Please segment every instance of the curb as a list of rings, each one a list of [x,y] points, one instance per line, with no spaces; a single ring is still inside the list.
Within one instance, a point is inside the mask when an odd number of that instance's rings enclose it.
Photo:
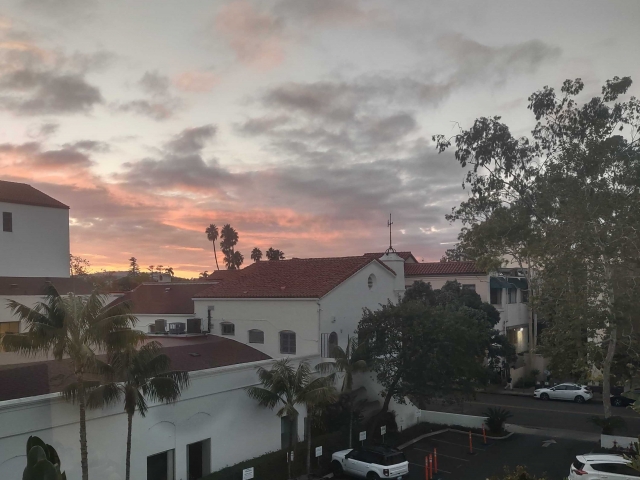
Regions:
[[[495,440],[504,440],[509,438],[516,432],[510,432],[506,435],[498,437],[486,435],[487,440],[488,439]],[[446,431],[450,431],[463,434],[468,435],[469,432],[452,428],[450,428]],[[474,433],[472,431],[471,435],[474,436],[479,437],[483,437],[483,435],[482,434]]]

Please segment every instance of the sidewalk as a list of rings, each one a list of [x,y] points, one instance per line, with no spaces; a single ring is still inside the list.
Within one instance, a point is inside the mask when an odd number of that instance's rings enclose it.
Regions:
[[[515,388],[511,390],[507,389],[500,385],[491,385],[485,389],[482,393],[516,396],[533,398],[535,387],[527,388],[525,389]],[[592,403],[602,403],[602,394],[598,392],[593,392],[593,398],[589,401]]]

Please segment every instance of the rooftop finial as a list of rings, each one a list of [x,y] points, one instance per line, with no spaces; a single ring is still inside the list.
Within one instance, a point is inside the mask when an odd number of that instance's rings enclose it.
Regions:
[[[389,230],[389,248],[384,252],[387,254],[394,252],[395,254],[396,250],[392,247],[392,231],[391,227],[393,223],[391,219],[391,214],[390,212],[388,224]]]

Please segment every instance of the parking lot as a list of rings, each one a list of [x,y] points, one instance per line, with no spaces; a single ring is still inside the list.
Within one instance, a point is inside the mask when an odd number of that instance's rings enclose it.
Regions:
[[[447,431],[423,439],[403,449],[409,464],[409,480],[425,480],[425,456],[437,451],[438,473],[434,478],[445,480],[483,480],[503,473],[506,466],[512,469],[519,465],[525,466],[528,472],[539,477],[545,474],[547,480],[562,480],[567,477],[570,466],[576,455],[597,451],[598,446],[595,442],[545,436],[516,434],[505,440],[488,440],[486,446],[480,437],[473,436],[473,454],[469,453],[469,434]],[[342,476],[345,480],[350,477]]]
[[[426,455],[432,454],[437,450],[438,470],[437,478],[448,480],[483,480],[492,476],[501,474],[506,466],[512,469],[519,465],[524,465],[530,473],[540,476],[547,473],[547,480],[560,480],[566,478],[570,464],[577,454],[587,453],[595,450],[599,447],[592,442],[517,434],[506,440],[488,440],[485,445],[480,437],[473,436],[473,454],[469,453],[469,439],[467,434],[449,431],[423,439],[403,450],[410,464],[410,480],[421,480],[425,478],[424,464]]]

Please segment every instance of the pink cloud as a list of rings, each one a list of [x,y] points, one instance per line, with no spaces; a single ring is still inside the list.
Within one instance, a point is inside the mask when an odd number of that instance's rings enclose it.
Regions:
[[[265,70],[275,67],[282,63],[284,59],[285,39],[281,23],[272,15],[258,11],[252,4],[245,0],[236,0],[222,7],[215,18],[215,27],[226,39],[240,61],[258,69]]]
[[[179,89],[186,92],[197,93],[202,93],[210,91],[219,83],[219,79],[217,75],[209,72],[195,71],[187,71],[176,76],[173,80],[173,84]]]

